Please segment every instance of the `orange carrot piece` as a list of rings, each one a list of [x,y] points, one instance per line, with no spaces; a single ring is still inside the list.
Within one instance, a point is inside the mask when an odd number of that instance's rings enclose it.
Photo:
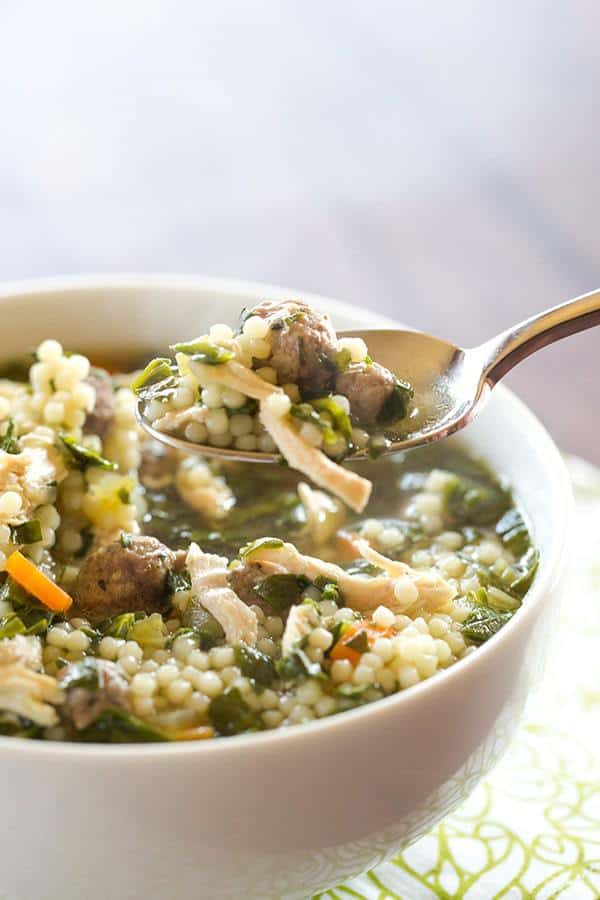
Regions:
[[[6,560],[5,569],[12,578],[26,590],[52,611],[60,613],[67,611],[73,603],[72,598],[49,578],[19,551],[15,551]]]
[[[361,632],[365,631],[370,647],[378,637],[388,637],[392,636],[394,632],[393,628],[383,628],[365,620],[361,620],[352,624],[339,639],[331,650],[330,656],[330,660],[347,659],[355,668],[360,661],[362,654],[357,650],[352,647],[346,646]]]
[[[214,729],[210,726],[197,726],[170,733],[171,740],[180,741],[190,741],[210,739],[214,737]]]

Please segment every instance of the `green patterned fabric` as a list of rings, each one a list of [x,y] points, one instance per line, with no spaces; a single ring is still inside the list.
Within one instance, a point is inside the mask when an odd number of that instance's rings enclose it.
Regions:
[[[431,832],[393,860],[320,896],[321,900],[356,898],[363,900],[435,900],[439,898],[473,900],[536,898],[540,900],[598,900],[600,896],[600,472],[579,459],[568,459],[578,509],[573,537],[571,573],[543,684],[528,705],[523,724],[502,762],[461,808]]]

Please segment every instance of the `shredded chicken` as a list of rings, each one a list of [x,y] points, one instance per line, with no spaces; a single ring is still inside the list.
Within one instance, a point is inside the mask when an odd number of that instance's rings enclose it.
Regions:
[[[321,575],[336,582],[347,606],[363,613],[369,613],[382,604],[397,613],[405,613],[409,608],[418,607],[434,610],[445,606],[457,593],[439,574],[430,571],[424,572],[412,569],[408,565],[387,560],[390,565],[396,567],[393,575],[388,572],[384,575],[372,576],[360,574],[350,574],[335,564],[301,554],[290,542],[278,547],[261,546],[252,552],[251,562],[273,562],[283,566],[288,571],[297,575],[304,575],[312,581]],[[405,578],[410,579],[417,591],[415,599],[409,603],[397,598],[395,590],[397,582]],[[368,553],[371,548],[362,548]]]
[[[35,508],[48,501],[48,495],[52,485],[66,478],[67,471],[62,454],[55,444],[55,435],[51,430],[44,427],[39,427],[19,438],[21,452],[12,454],[0,450],[0,493],[11,491],[16,492],[21,498],[21,507],[18,513],[7,517],[0,516],[0,524],[20,524],[30,519]]]
[[[286,623],[285,629],[282,638],[281,648],[282,656],[286,656],[304,637],[308,636],[315,626],[315,611],[308,605],[299,604],[291,607]]]
[[[177,354],[176,358],[178,363],[189,364],[190,371],[196,376],[202,385],[217,384],[239,392],[260,401],[275,393],[283,394],[282,389],[267,382],[258,376],[254,371],[234,360],[216,366],[203,364],[189,359],[183,354]]]
[[[203,459],[189,458],[182,461],[178,467],[175,479],[175,484],[179,494],[184,502],[210,520],[224,518],[235,503],[235,497],[223,477],[215,474]]]
[[[326,488],[339,497],[357,513],[363,512],[373,487],[369,481],[335,463],[320,450],[306,443],[293,427],[287,416],[277,415],[265,401],[274,394],[284,394],[281,388],[269,384],[244,365],[234,360],[217,366],[211,366],[193,361],[189,362],[190,369],[203,384],[214,383],[236,390],[259,401],[260,405],[260,420],[290,466],[306,475],[321,487]]]
[[[340,498],[355,512],[360,513],[364,510],[370,496],[372,485],[368,480],[337,464],[318,449],[306,443],[290,423],[288,416],[279,416],[265,405],[261,403],[260,419],[290,466],[306,475],[320,487],[326,488]]]
[[[337,531],[343,524],[346,517],[346,512],[342,504],[325,492],[311,488],[307,483],[300,482],[297,489],[306,515],[307,532],[316,544],[324,544],[331,540]]]
[[[64,696],[55,679],[36,670],[41,663],[41,647],[37,638],[31,639],[37,642],[38,648],[34,647],[30,639],[17,636],[11,639],[0,642],[0,710],[24,717],[42,726],[48,727],[58,723],[58,717],[54,706],[63,702]]]
[[[224,630],[227,643],[232,644],[243,642],[252,646],[256,643],[258,635],[258,622],[256,614],[240,599],[230,586],[228,580],[228,558],[203,552],[197,544],[191,543],[186,558],[186,565],[191,577],[192,590],[205,609],[217,620]]]

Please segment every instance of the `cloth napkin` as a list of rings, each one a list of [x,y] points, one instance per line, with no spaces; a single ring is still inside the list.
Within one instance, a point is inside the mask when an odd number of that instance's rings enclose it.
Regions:
[[[600,470],[572,456],[567,461],[576,497],[576,513],[570,560],[570,575],[542,685],[529,702],[522,724],[506,755],[487,780],[479,785],[466,803],[423,838],[390,861],[317,897],[338,900],[357,898],[364,900],[491,900],[497,898],[508,900],[598,900],[600,896]]]

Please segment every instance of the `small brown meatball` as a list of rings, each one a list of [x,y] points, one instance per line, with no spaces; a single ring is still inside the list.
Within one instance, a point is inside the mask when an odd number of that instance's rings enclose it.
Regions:
[[[109,374],[101,369],[94,369],[84,381],[95,389],[96,395],[95,403],[91,412],[87,415],[83,428],[84,434],[94,434],[104,438],[114,418],[114,395],[112,381]]]
[[[175,564],[175,554],[153,536],[129,536],[125,545],[119,540],[93,551],[84,562],[74,586],[74,598],[79,612],[94,623],[121,613],[142,610],[149,614],[164,609],[167,601],[167,576]]]
[[[270,320],[272,355],[267,364],[276,369],[280,384],[297,384],[303,396],[315,396],[327,392],[332,388],[336,371],[335,359],[337,351],[336,334],[327,316],[318,313],[306,304],[299,301],[264,301],[248,311],[253,315]]]
[[[139,474],[140,479],[145,486],[155,489],[163,488],[173,483],[177,471],[178,459],[177,452],[156,442],[143,446]]]
[[[230,571],[229,580],[231,588],[247,606],[257,605],[266,616],[273,616],[275,612],[268,602],[255,592],[254,587],[268,576],[283,571],[280,567],[270,563],[246,563]]]
[[[77,730],[82,730],[97,720],[104,711],[112,707],[118,707],[129,710],[127,681],[114,662],[91,657],[79,662],[69,664],[60,670],[57,676],[59,684],[64,683],[66,687],[66,698],[61,710],[62,717],[73,724]],[[75,681],[84,682],[69,688],[69,683]],[[89,681],[91,686],[84,686]]]
[[[337,374],[335,385],[335,392],[346,396],[350,403],[352,418],[358,425],[368,427],[376,423],[385,424],[381,419],[386,404],[396,388],[397,380],[391,372],[377,363],[370,364],[358,363],[350,366],[344,371]]]

